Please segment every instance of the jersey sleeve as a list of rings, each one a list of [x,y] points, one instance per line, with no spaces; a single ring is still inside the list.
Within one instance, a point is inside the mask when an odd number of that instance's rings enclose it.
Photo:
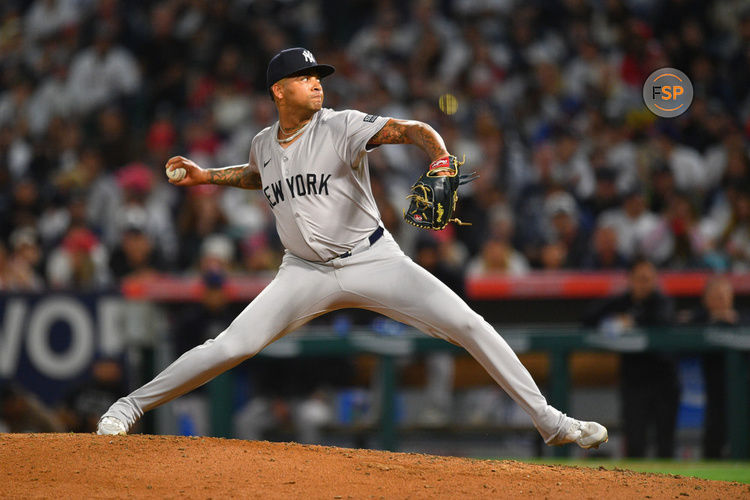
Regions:
[[[259,173],[258,163],[257,160],[259,139],[260,133],[259,133],[254,136],[251,142],[250,152],[249,153],[248,164],[250,168],[253,172]]]
[[[368,114],[354,110],[347,110],[336,113],[336,116],[329,120],[334,132],[334,140],[340,156],[348,163],[352,165],[359,156],[365,149],[368,141],[388,122],[389,118],[376,115]]]

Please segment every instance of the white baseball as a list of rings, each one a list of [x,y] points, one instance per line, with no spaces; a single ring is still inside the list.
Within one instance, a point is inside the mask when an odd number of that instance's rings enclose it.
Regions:
[[[166,171],[167,177],[173,180],[178,181],[182,180],[186,175],[186,169],[182,168],[177,168],[173,170],[168,170]]]

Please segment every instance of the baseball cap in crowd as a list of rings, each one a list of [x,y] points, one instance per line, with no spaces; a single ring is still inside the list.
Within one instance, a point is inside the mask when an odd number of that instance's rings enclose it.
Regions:
[[[283,50],[274,56],[269,63],[267,70],[267,87],[269,91],[273,84],[282,79],[304,71],[313,70],[322,78],[331,74],[336,70],[333,66],[322,64],[318,64],[314,56],[308,49],[298,47]]]
[[[566,192],[562,191],[549,195],[544,202],[544,211],[548,217],[553,217],[559,214],[566,214],[572,217],[576,218],[578,214],[577,204],[573,196]]]
[[[234,257],[234,248],[233,243],[229,237],[221,234],[213,234],[204,239],[200,250],[201,258],[209,258],[216,259],[225,263],[230,263]]]

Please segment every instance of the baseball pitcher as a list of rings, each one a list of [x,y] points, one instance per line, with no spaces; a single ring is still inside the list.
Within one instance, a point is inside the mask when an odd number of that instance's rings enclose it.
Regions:
[[[556,445],[574,442],[583,448],[595,448],[608,440],[607,429],[598,423],[575,420],[549,405],[522,363],[499,334],[449,288],[406,256],[383,225],[371,190],[367,151],[381,144],[413,144],[423,150],[431,162],[426,175],[414,186],[412,203],[404,215],[413,225],[438,230],[450,220],[455,204],[459,163],[449,154],[440,135],[426,123],[383,117],[352,110],[336,111],[323,107],[324,94],[321,80],[335,71],[332,66],[317,63],[310,50],[290,47],[274,56],[267,67],[267,87],[278,111],[278,121],[253,137],[248,163],[219,169],[204,169],[185,157],[173,157],[165,165],[171,183],[181,187],[208,183],[262,191],[274,214],[277,230],[286,251],[276,277],[221,334],[183,354],[154,379],[112,405],[99,421],[98,434],[125,434],[143,413],[190,391],[261,351],[264,347],[316,317],[336,309],[356,307],[371,310],[410,325],[427,334],[462,346],[485,368],[495,381],[528,413],[547,444]]]

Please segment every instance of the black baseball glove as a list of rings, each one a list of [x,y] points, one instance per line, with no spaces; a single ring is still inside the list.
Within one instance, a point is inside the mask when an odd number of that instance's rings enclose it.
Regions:
[[[411,189],[411,194],[406,197],[411,200],[409,207],[404,212],[404,217],[407,222],[419,228],[437,230],[443,230],[451,221],[461,225],[470,225],[453,217],[458,199],[457,189],[461,185],[472,181],[478,177],[476,173],[460,175],[459,168],[465,160],[459,162],[455,156],[451,155],[435,161],[430,166],[429,170],[418,179]]]

